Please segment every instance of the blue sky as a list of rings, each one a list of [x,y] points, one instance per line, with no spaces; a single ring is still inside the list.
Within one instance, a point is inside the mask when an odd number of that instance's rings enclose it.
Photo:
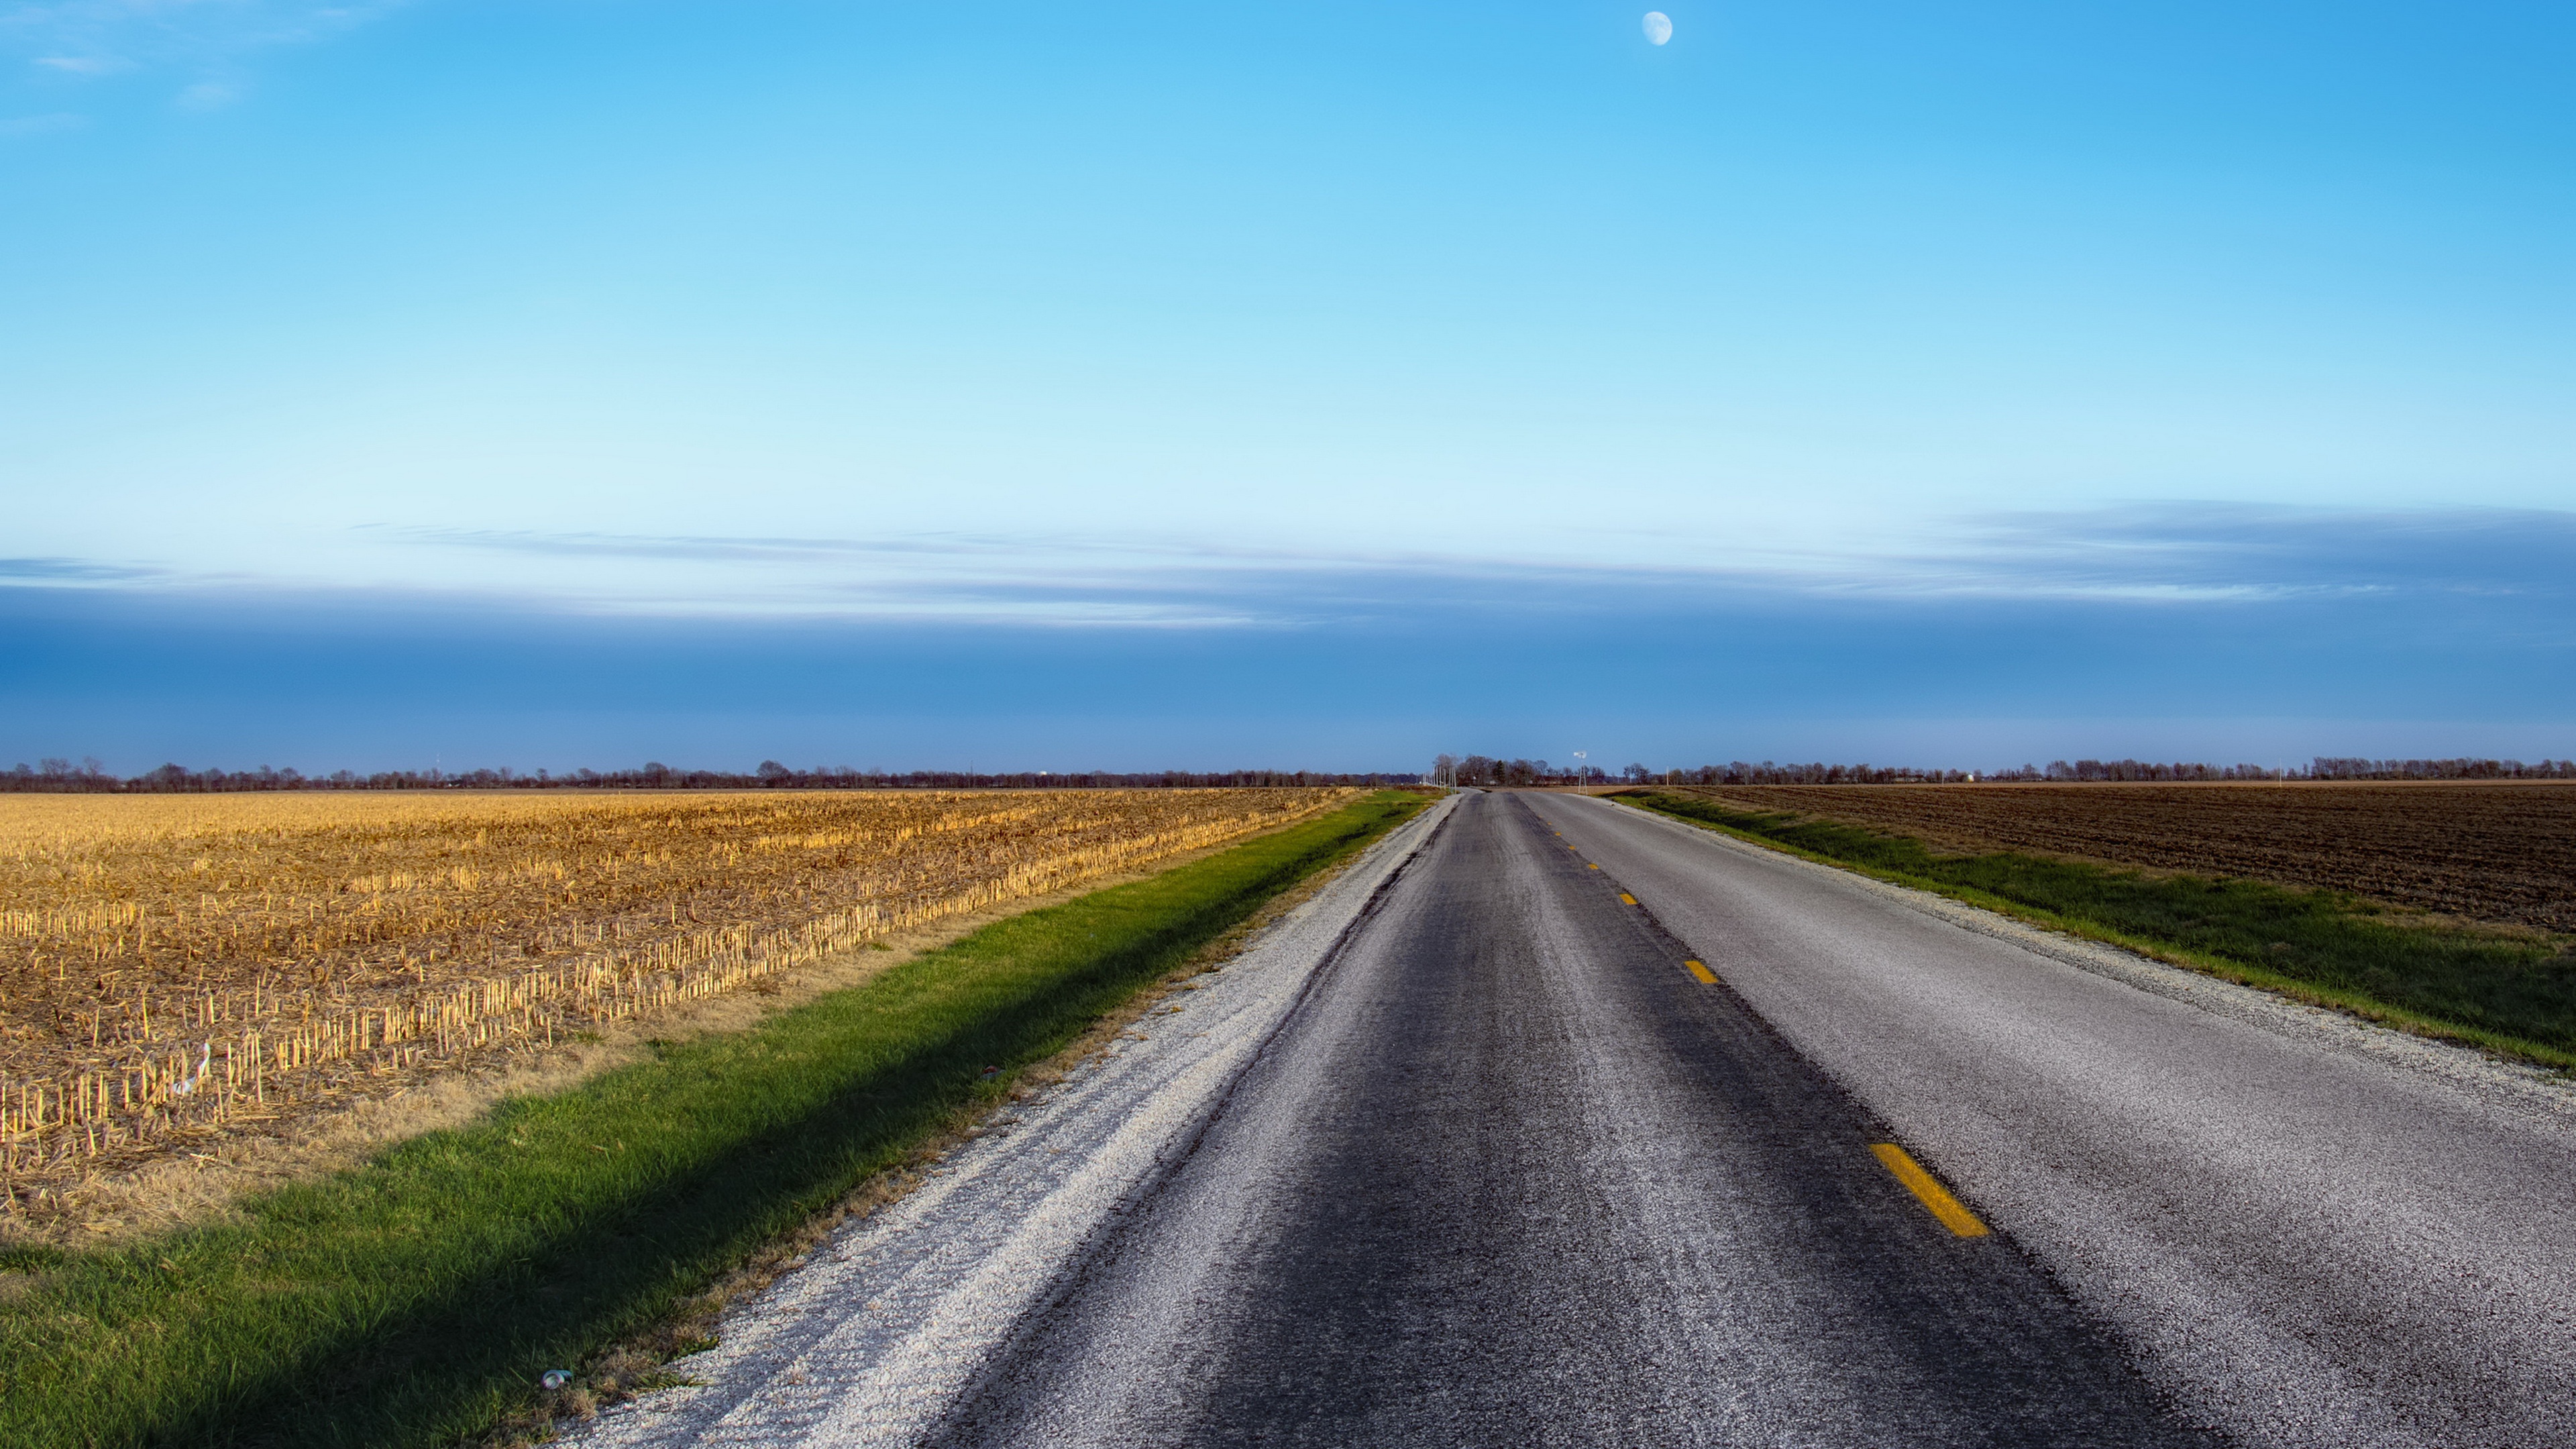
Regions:
[[[1671,4],[1672,42],[1648,45],[1637,5],[900,5],[0,0],[0,644],[0,753],[233,765],[753,763],[1410,767],[1436,749],[1671,763],[1790,756],[1987,766],[2081,754],[2273,759],[2324,753],[2576,754],[2576,93],[2576,13],[2543,5]]]

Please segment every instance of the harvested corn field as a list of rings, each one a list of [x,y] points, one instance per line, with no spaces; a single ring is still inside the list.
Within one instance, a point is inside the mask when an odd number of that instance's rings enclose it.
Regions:
[[[2576,786],[2549,782],[2441,783],[2262,784],[1720,787],[1688,790],[1742,808],[1812,815],[1924,841],[1935,848],[1963,853],[2012,850],[2336,890],[2469,919],[2561,933],[2576,931]]]
[[[145,1156],[241,1124],[269,1121],[383,1079],[552,1042],[557,1036],[770,978],[903,929],[1093,881],[1310,816],[1355,793],[1334,788],[940,793],[551,796],[287,795],[0,799],[0,1170],[11,1189]]]

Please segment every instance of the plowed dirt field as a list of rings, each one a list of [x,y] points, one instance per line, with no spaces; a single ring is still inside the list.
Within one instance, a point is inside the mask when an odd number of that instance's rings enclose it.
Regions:
[[[2576,784],[2549,782],[2447,783],[1718,787],[1689,791],[1742,808],[1796,812],[1923,840],[1937,849],[1967,853],[2017,850],[2153,868],[2332,889],[2451,915],[2563,933],[2576,931]]]

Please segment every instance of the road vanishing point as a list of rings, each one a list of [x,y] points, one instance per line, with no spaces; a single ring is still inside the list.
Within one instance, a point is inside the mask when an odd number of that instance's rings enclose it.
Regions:
[[[618,1406],[571,1436],[594,1446],[1578,1445],[2561,1446],[2576,1443],[2576,1098],[2563,1083],[1587,797],[1469,792],[1426,810],[1191,993],[948,1158],[918,1192],[841,1233],[725,1326],[720,1346],[673,1366],[691,1381]]]

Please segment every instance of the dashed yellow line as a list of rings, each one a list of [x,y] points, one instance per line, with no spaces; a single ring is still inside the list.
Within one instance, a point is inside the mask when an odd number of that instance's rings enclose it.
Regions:
[[[1597,863],[1587,863],[1587,869],[1594,870],[1601,869]]]
[[[1702,961],[1696,960],[1686,960],[1683,964],[1697,980],[1706,985],[1715,985],[1719,980]]]
[[[1942,1185],[1918,1164],[1898,1144],[1880,1143],[1871,1145],[1872,1152],[1934,1215],[1958,1237],[1986,1236],[1990,1230]]]
[[[1621,901],[1625,904],[1633,906],[1639,904],[1638,900],[1632,894],[1622,891],[1620,894]]]

